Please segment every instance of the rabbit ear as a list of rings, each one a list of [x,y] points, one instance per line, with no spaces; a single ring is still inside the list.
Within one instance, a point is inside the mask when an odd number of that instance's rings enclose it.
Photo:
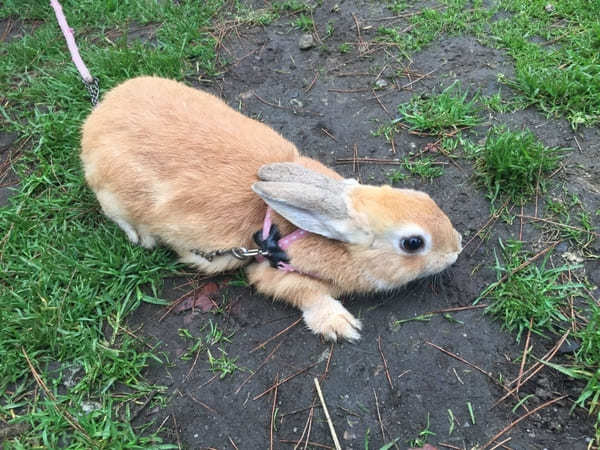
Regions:
[[[253,183],[252,189],[276,212],[295,225],[305,230],[333,239],[351,243],[364,243],[370,241],[370,233],[361,228],[349,214],[346,202],[347,195],[345,182],[321,176],[327,180],[325,183],[307,184],[299,182],[282,182],[270,181]]]

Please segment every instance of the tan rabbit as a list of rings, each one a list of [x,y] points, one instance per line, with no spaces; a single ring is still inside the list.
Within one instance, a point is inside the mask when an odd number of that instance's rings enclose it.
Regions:
[[[127,81],[110,91],[87,119],[83,127],[81,156],[87,182],[95,193],[105,214],[122,228],[132,242],[151,248],[158,242],[170,246],[180,255],[182,262],[194,265],[205,273],[216,273],[247,265],[248,280],[260,292],[288,302],[301,309],[307,326],[314,332],[333,340],[339,338],[358,339],[361,323],[336,300],[340,295],[356,292],[373,292],[397,288],[412,280],[442,271],[456,260],[461,250],[461,237],[447,217],[427,194],[413,190],[361,185],[353,180],[346,180],[317,161],[300,155],[295,146],[266,125],[242,115],[214,96],[174,81],[153,77],[141,77]],[[207,252],[238,247],[256,248],[252,235],[263,227],[268,204],[275,211],[273,222],[285,236],[298,228],[308,231],[307,235],[291,243],[284,251],[295,271],[277,269],[269,260],[240,260],[230,254],[209,258]]]

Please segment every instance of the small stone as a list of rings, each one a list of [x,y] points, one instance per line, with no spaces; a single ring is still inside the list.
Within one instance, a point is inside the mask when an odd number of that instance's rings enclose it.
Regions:
[[[558,432],[562,431],[563,427],[563,425],[555,419],[556,420],[552,420],[549,425],[550,430],[554,432]]]
[[[352,433],[347,430],[345,430],[343,434],[343,439],[346,440],[352,440],[356,439],[356,434]]]
[[[253,90],[249,90],[239,94],[238,97],[244,100],[247,100],[254,96],[254,92]]]
[[[376,88],[381,89],[383,89],[389,85],[389,84],[385,79],[379,78],[375,83]]]
[[[409,147],[412,149],[416,149],[417,147],[417,146],[414,142],[410,142],[412,143],[409,143]]]
[[[298,108],[302,108],[303,107],[303,103],[299,100],[295,98],[293,98],[290,100],[290,104],[294,107]]]
[[[539,399],[543,400],[547,400],[549,399],[553,396],[551,392],[545,389],[539,387],[535,389],[535,394]]]
[[[312,34],[306,33],[308,34],[303,34],[300,38],[298,42],[299,48],[302,50],[307,50],[313,47],[314,47],[315,43]]]
[[[553,4],[547,3],[544,8],[547,13],[551,13],[555,11],[555,7]]]
[[[100,403],[93,401],[82,401],[80,405],[83,412],[87,414],[93,412],[93,411],[101,409],[102,405]]]
[[[568,262],[574,264],[580,264],[584,262],[584,258],[576,253],[570,252],[565,252],[560,256]]]

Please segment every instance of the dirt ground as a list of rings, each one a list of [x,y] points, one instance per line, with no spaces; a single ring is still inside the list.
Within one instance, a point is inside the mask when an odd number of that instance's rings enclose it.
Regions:
[[[439,313],[426,322],[412,321],[395,326],[396,321],[450,308],[470,306],[483,288],[496,279],[493,270],[493,250],[499,238],[518,237],[519,225],[498,224],[483,246],[476,238],[440,282],[425,280],[394,293],[346,299],[345,306],[363,321],[362,339],[356,343],[328,343],[308,331],[300,322],[293,326],[301,316],[298,311],[252,292],[252,288],[225,286],[212,299],[223,308],[218,312],[172,312],[159,322],[165,308],[146,304],[135,313],[130,325],[168,356],[171,364],[156,364],[147,371],[148,380],[168,386],[167,402],[148,402],[135,415],[138,423],[154,420],[154,430],[162,424],[165,438],[186,448],[267,448],[272,438],[275,448],[321,448],[334,447],[325,416],[315,392],[313,377],[318,377],[342,448],[377,448],[397,438],[396,448],[408,448],[410,441],[420,436],[439,448],[471,448],[483,444],[525,412],[513,399],[494,406],[504,391],[497,381],[516,378],[523,345],[477,308],[451,313],[452,320]],[[499,90],[498,72],[512,77],[512,61],[501,51],[482,46],[473,38],[444,36],[402,64],[371,43],[381,18],[391,15],[379,2],[344,2],[338,12],[331,12],[335,2],[324,1],[315,11],[314,20],[319,31],[330,21],[336,30],[330,38],[308,50],[299,50],[298,41],[303,32],[292,28],[288,17],[263,28],[240,28],[225,40],[219,54],[230,62],[216,84],[191,79],[187,82],[215,92],[250,116],[258,117],[295,143],[301,151],[367,184],[385,183],[390,166],[337,164],[336,159],[358,157],[398,158],[427,144],[432,140],[400,132],[395,139],[396,155],[384,138],[371,135],[378,126],[396,115],[396,108],[416,93],[426,93],[460,79],[462,84],[492,95]],[[531,415],[497,440],[512,438],[500,448],[527,449],[586,449],[593,434],[592,422],[581,409],[570,410],[581,386],[547,368],[521,388],[521,397],[532,393],[529,409],[563,393],[570,397]],[[444,175],[429,184],[410,177],[403,186],[425,190],[440,204],[467,241],[489,218],[489,202],[472,181],[470,163],[461,159],[458,167],[448,163]],[[598,154],[598,129],[583,129],[578,136],[584,152],[572,151],[563,174],[570,190],[577,192],[593,211],[599,209],[600,166],[591,155]],[[530,127],[546,145],[574,147],[573,132],[566,121],[549,119],[530,109],[492,117],[478,131],[485,131],[491,122]],[[241,369],[222,379],[212,373],[205,352],[180,359],[191,343],[177,332],[185,328],[194,336],[205,336],[210,321],[230,335],[230,342],[210,347],[216,357],[222,347]],[[175,300],[206,283],[195,279],[169,279],[162,297]],[[342,42],[357,42],[356,16],[367,50],[375,50],[368,58],[337,51]],[[396,70],[404,68],[429,76],[420,80],[396,77]],[[553,344],[553,340],[536,340],[533,353],[541,357]],[[598,269],[586,266],[591,282],[600,283]],[[524,238],[534,240],[538,232],[531,225],[524,229]],[[454,358],[429,344],[437,345],[481,369]],[[383,88],[373,92],[377,79],[387,81]],[[286,381],[262,396],[277,380]],[[432,435],[420,434],[427,426]],[[472,405],[474,424],[467,405]],[[414,80],[410,88],[398,89]],[[569,250],[564,244],[557,252]]]

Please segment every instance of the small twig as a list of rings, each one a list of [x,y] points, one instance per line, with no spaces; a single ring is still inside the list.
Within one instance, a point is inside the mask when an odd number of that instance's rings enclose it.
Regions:
[[[315,400],[313,396],[312,404],[310,408],[309,414],[302,433],[295,446],[294,445],[294,450],[296,450],[300,445],[308,429],[308,433],[306,437],[306,440],[305,449],[308,445],[310,434],[312,424],[312,420],[315,406]]]
[[[188,392],[185,394],[193,401],[206,409],[212,413],[216,416],[220,415],[219,414],[216,410],[212,408],[205,403],[199,400],[190,393]]]
[[[480,299],[486,297],[489,293],[495,289],[501,284],[516,273],[529,265],[534,262],[542,256],[555,248],[558,243],[558,241],[547,248],[539,252],[535,255],[514,269],[509,273],[506,274],[497,281],[490,285],[490,287],[479,297]]]
[[[390,112],[389,111],[386,107],[381,101],[379,97],[377,95],[374,89],[372,89],[372,93],[374,97],[383,110],[390,116],[391,116]]]
[[[357,144],[354,144],[353,149],[353,157],[352,161],[353,167],[353,172],[356,173],[358,164],[357,162],[358,158],[358,149]]]
[[[161,316],[158,320],[160,322],[168,315],[172,312],[172,310],[185,300],[189,295],[194,293],[196,290],[196,288],[193,289],[185,293],[171,303],[167,309],[167,311],[163,314]]]
[[[335,448],[333,447],[318,443],[310,441],[306,441],[308,442],[306,443],[312,447],[324,448],[325,449],[335,450]],[[291,444],[296,443],[297,445],[297,441],[284,439],[280,439],[279,442],[284,443],[289,443]]]
[[[529,351],[529,346],[531,331],[533,323],[533,318],[531,316],[528,330],[525,344],[523,352],[522,359],[520,366],[517,384],[516,389],[516,393],[518,394],[521,383],[521,381],[528,351]]]
[[[180,436],[177,423],[176,418],[174,414],[172,414],[173,422],[174,422],[174,426],[176,437],[178,448],[179,449],[181,450],[182,448]]]
[[[492,375],[474,364],[449,351],[442,348],[428,341],[425,342],[425,343],[454,358],[473,368],[477,370],[488,377],[496,382],[496,381]]]
[[[298,409],[285,413],[284,413],[279,416],[283,419],[283,418],[288,416],[297,414],[302,412],[307,411],[316,407],[317,406],[313,404],[310,406]]]
[[[197,363],[197,361],[199,357],[199,355],[202,349],[202,345],[200,345],[197,351],[192,365],[187,373],[184,378],[184,381],[185,383],[191,374]]]
[[[376,409],[378,420],[380,427],[382,435],[383,442],[386,442],[387,440],[384,428],[381,417],[378,400],[376,392],[374,388],[373,387],[373,391],[376,405]]]
[[[336,142],[337,142],[337,139],[325,128],[321,128],[321,131],[332,139]]]
[[[521,206],[521,213],[520,222],[519,237],[519,241],[523,241],[523,217],[522,217],[524,210],[524,205],[522,201]]]
[[[372,158],[364,157],[358,159],[361,163],[372,164],[396,165],[402,165],[404,161],[397,160],[393,160],[377,158]],[[356,158],[339,158],[334,162],[337,164],[354,164],[357,159]]]
[[[160,392],[158,390],[154,390],[152,391],[151,391],[147,398],[137,411],[134,414],[130,420],[131,424],[140,414],[147,406],[158,392]]]
[[[587,233],[595,236],[600,238],[600,233],[595,232],[590,230],[586,230],[586,229],[565,224],[564,224],[547,219],[543,218],[530,216],[521,214],[517,216],[522,218],[534,221],[539,221],[560,227],[566,228],[581,232]]]
[[[459,447],[446,443],[439,442],[438,445],[443,447],[448,448],[455,450],[464,450],[460,447]]]
[[[270,432],[270,450],[273,450],[273,446],[274,442],[273,438],[275,410],[277,398],[277,391],[278,393],[277,385],[279,378],[279,374],[277,374],[275,378],[275,388],[273,398],[271,415]]]
[[[122,325],[121,325],[117,328],[123,331],[130,336],[145,345],[145,346],[151,350],[155,349],[149,344],[141,338],[139,337]]]
[[[319,74],[318,72],[315,72],[315,75],[313,79],[309,85],[304,91],[306,93],[308,93],[313,87],[318,78]]]
[[[334,344],[336,343],[332,342],[331,344],[329,353],[324,373],[320,376],[322,382],[326,377],[328,373],[329,368],[331,359],[333,354]]]
[[[410,87],[414,84],[422,80],[441,68],[441,66],[439,67],[434,69],[425,74],[422,75],[418,77],[414,80],[400,87],[400,89],[406,89]]]
[[[315,376],[314,381],[318,395],[322,405],[329,427],[331,434],[336,450],[341,450],[341,447],[327,408],[321,389],[318,379]]]
[[[387,362],[382,349],[381,340],[381,336],[378,336],[377,343],[378,341],[378,347],[381,357],[383,361],[385,373],[388,381],[392,390],[394,389],[394,388],[390,375],[388,368]]]
[[[533,414],[540,410],[549,406],[569,396],[567,394],[562,396],[554,399],[544,403],[544,404],[540,405],[532,410],[526,413],[516,420],[511,423],[491,438],[481,449],[484,450],[492,443],[505,433],[511,429],[523,420]]]
[[[507,205],[509,201],[510,200],[506,200],[502,206],[493,214],[492,214],[488,220],[469,240],[463,247],[463,250],[467,248],[474,239],[482,233],[484,229],[488,227],[488,226],[499,218],[502,213],[502,212]]]
[[[281,381],[272,386],[260,394],[256,395],[253,399],[253,400],[257,400],[259,399],[274,389],[301,374],[307,371],[318,364],[320,362],[316,362],[306,367],[287,377]]]
[[[254,348],[249,352],[250,354],[265,346],[267,344],[281,335],[298,324],[302,321],[302,318],[299,318],[287,327],[279,332],[275,335],[265,341]]]
[[[498,448],[498,447],[509,448],[504,445],[505,444],[511,440],[512,440],[512,437],[509,437],[497,443],[494,447],[490,448],[490,450],[494,450]]]
[[[571,330],[567,330],[552,350],[543,357],[540,362],[538,362],[530,367],[522,376],[526,373],[531,372],[522,382],[520,378],[517,378],[507,385],[509,386],[516,382],[520,385],[522,385],[528,381],[534,376],[543,368],[545,367],[545,362],[549,362],[554,356],[562,344],[569,334]],[[492,408],[494,408],[508,397],[516,392],[516,387],[507,392],[507,393],[492,405]]]
[[[329,88],[327,92],[342,93],[354,93],[367,92],[371,90],[371,88],[366,88],[348,89]]]
[[[582,147],[581,146],[578,140],[576,135],[574,135],[574,139],[578,148],[581,154],[582,153],[583,153]]]
[[[228,436],[228,438],[234,449],[234,450],[238,450],[238,447],[237,446],[230,436]]]
[[[485,304],[476,304],[478,305],[474,305],[459,307],[455,307],[438,310],[432,311],[425,313],[426,315],[433,314],[440,314],[444,313],[461,311],[468,310],[485,308],[489,305]]]
[[[238,387],[235,391],[235,394],[238,394],[241,389],[258,371],[262,369],[266,363],[270,360],[273,355],[282,344],[285,341],[280,341],[274,348],[267,356],[259,366],[259,367],[252,372]]]
[[[49,389],[33,365],[24,347],[20,347],[31,372],[36,382],[43,390],[47,396],[51,401],[53,406],[56,410],[74,429],[80,433],[90,446],[97,447],[95,443],[85,430],[69,412],[59,407],[55,396]]]

